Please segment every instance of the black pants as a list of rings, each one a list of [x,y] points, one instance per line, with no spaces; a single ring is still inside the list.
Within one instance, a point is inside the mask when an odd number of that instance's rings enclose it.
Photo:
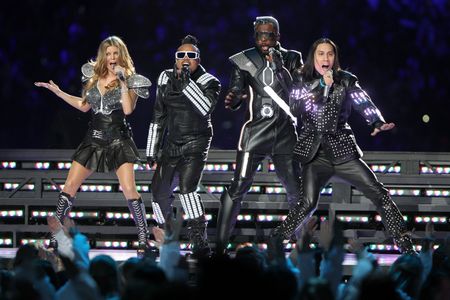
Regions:
[[[302,174],[303,200],[293,209],[289,213],[286,219],[275,231],[287,238],[291,236],[308,218],[317,208],[320,192],[332,176],[336,176],[345,180],[359,190],[369,199],[373,202],[381,216],[384,225],[402,252],[414,253],[414,251],[410,237],[406,235],[407,229],[402,215],[390,195],[388,190],[380,183],[375,175],[362,159],[356,159],[337,165],[333,165],[326,157],[323,151],[319,150],[317,156],[310,162],[302,166]]]
[[[187,194],[195,192],[200,181],[205,163],[206,159],[205,155],[201,153],[196,153],[173,157],[163,156],[156,169],[152,181],[151,187],[152,191],[153,201],[158,204],[164,218],[172,210],[172,203],[174,199],[173,194],[173,188],[177,185],[175,179],[178,178],[179,190],[180,194]]]
[[[376,176],[362,159],[356,159],[337,165],[333,165],[325,156],[323,151],[319,151],[318,155],[309,163],[302,166],[303,193],[304,207],[310,210],[314,210],[317,208],[319,196],[321,191],[333,175],[339,177],[354,186],[376,205],[377,209],[380,209],[382,204],[382,197],[389,194],[388,190],[378,180]]]
[[[232,182],[228,190],[229,197],[233,203],[230,219],[229,227],[227,231],[231,233],[235,225],[241,206],[242,201],[244,197],[248,192],[253,182],[255,174],[259,165],[268,155],[262,154],[258,154],[246,152],[238,152],[236,159],[236,168]],[[299,177],[300,179],[300,168],[298,162],[294,161],[291,154],[278,154],[276,155],[271,155],[270,157],[274,164],[277,176],[286,191],[289,208],[292,209],[300,200],[300,195],[301,187]]]

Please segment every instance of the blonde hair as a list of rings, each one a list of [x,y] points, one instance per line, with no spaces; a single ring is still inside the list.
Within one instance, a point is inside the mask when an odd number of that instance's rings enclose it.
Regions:
[[[83,95],[97,82],[99,78],[106,77],[108,72],[106,61],[106,51],[108,47],[113,46],[117,47],[119,52],[118,64],[124,67],[125,71],[125,78],[136,72],[135,70],[133,62],[126,45],[125,44],[122,39],[116,36],[110,36],[101,42],[98,49],[97,54],[95,61],[89,61],[94,67],[94,75],[86,84],[83,89]],[[119,85],[118,79],[109,86],[111,87],[115,87]]]

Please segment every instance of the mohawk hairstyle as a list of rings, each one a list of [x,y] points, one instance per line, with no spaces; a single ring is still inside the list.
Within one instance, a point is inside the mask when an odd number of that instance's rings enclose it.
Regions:
[[[190,35],[188,35],[184,37],[181,42],[181,45],[186,44],[191,44],[197,47],[198,43],[198,39],[194,36]]]

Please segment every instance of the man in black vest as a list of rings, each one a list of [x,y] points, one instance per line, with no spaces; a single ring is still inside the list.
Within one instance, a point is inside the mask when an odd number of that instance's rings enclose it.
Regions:
[[[300,187],[299,177],[300,172],[298,163],[293,162],[292,151],[297,139],[295,124],[295,119],[290,112],[288,104],[289,92],[292,85],[292,77],[293,71],[302,65],[301,52],[283,49],[279,42],[280,37],[278,20],[270,16],[256,17],[254,24],[255,47],[240,52],[230,57],[233,68],[230,84],[230,88],[225,98],[225,107],[236,111],[243,103],[247,102],[247,115],[239,139],[236,160],[236,169],[229,189],[224,191],[221,197],[221,207],[219,211],[217,230],[217,241],[218,247],[226,246],[240,210],[242,201],[252,184],[255,173],[259,165],[266,157],[270,157],[275,166],[277,175],[286,190],[287,198],[290,209],[299,201]]]

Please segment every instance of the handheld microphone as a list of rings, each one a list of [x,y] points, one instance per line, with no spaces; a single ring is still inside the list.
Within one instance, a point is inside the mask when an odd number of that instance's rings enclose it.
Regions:
[[[190,72],[189,68],[189,64],[187,63],[183,63],[182,66],[182,71],[185,72]]]
[[[120,70],[116,72],[117,77],[118,75],[119,80],[124,81],[125,81],[125,78],[122,70]],[[113,64],[113,70],[115,69],[116,65],[117,64]]]
[[[117,74],[118,78],[122,81],[125,81],[125,78],[122,71],[118,71]]]
[[[328,98],[329,92],[332,85],[325,85],[323,93],[323,97],[326,99]],[[332,78],[333,71],[334,70],[329,70],[325,73],[329,73],[329,74]]]

